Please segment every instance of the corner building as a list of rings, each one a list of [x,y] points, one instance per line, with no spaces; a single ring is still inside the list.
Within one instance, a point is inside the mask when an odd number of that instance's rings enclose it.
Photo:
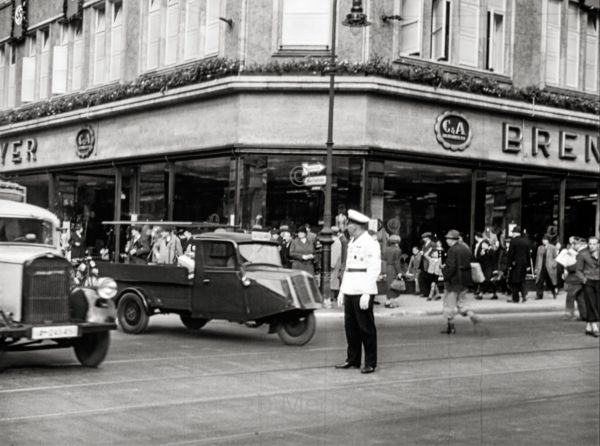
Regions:
[[[29,202],[52,209],[65,222],[83,221],[88,245],[96,249],[122,245],[100,222],[116,219],[199,221],[271,226],[308,223],[317,227],[323,215],[323,191],[318,176],[325,161],[329,78],[323,71],[330,55],[333,1],[315,0],[0,0],[0,176],[27,186]],[[405,253],[419,241],[419,234],[429,230],[440,236],[452,227],[470,236],[488,226],[506,231],[511,224],[521,224],[534,239],[555,225],[561,239],[598,233],[600,158],[599,129],[599,2],[595,0],[362,0],[362,5],[372,25],[355,31],[340,24],[352,5],[352,0],[337,0],[337,67],[335,87],[332,216],[354,207],[380,220],[388,233],[400,234]]]

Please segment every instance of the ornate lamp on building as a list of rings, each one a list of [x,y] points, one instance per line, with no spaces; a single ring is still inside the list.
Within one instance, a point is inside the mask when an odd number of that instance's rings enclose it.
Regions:
[[[332,215],[331,211],[332,203],[331,194],[333,163],[333,130],[334,98],[335,90],[334,90],[336,67],[336,52],[337,6],[338,0],[332,0],[332,22],[331,27],[332,31],[331,42],[330,63],[328,69],[330,78],[329,89],[328,124],[328,129],[326,147],[326,181],[324,195],[324,205],[323,228],[319,236],[319,240],[322,245],[321,281],[321,290],[325,299],[330,299],[331,255],[331,246],[333,242],[332,236],[331,225]],[[346,17],[342,24],[354,28],[359,28],[371,25],[363,11],[362,0],[353,0],[352,4],[351,11]]]

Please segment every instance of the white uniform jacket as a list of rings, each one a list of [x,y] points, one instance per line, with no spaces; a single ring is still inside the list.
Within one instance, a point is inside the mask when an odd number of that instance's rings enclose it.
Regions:
[[[342,283],[339,291],[345,295],[360,295],[364,294],[377,295],[377,280],[381,271],[381,251],[379,243],[373,239],[366,230],[358,238],[350,240],[347,250],[347,258]]]

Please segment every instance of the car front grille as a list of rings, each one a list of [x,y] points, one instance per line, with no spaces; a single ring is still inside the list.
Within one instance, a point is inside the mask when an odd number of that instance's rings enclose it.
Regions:
[[[294,287],[296,293],[301,303],[305,305],[309,305],[315,302],[322,302],[322,298],[315,281],[314,277],[306,274],[299,274],[292,277],[292,283]]]
[[[70,290],[72,266],[63,258],[42,258],[35,260],[24,268],[22,317],[20,322],[35,324],[35,323],[64,322],[69,320],[69,304],[68,299]]]

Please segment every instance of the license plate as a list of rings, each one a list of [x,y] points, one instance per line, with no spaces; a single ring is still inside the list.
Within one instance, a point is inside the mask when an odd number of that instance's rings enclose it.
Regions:
[[[32,339],[38,340],[41,339],[67,338],[74,337],[78,337],[78,327],[75,325],[71,325],[67,326],[58,326],[36,327],[32,327]]]

